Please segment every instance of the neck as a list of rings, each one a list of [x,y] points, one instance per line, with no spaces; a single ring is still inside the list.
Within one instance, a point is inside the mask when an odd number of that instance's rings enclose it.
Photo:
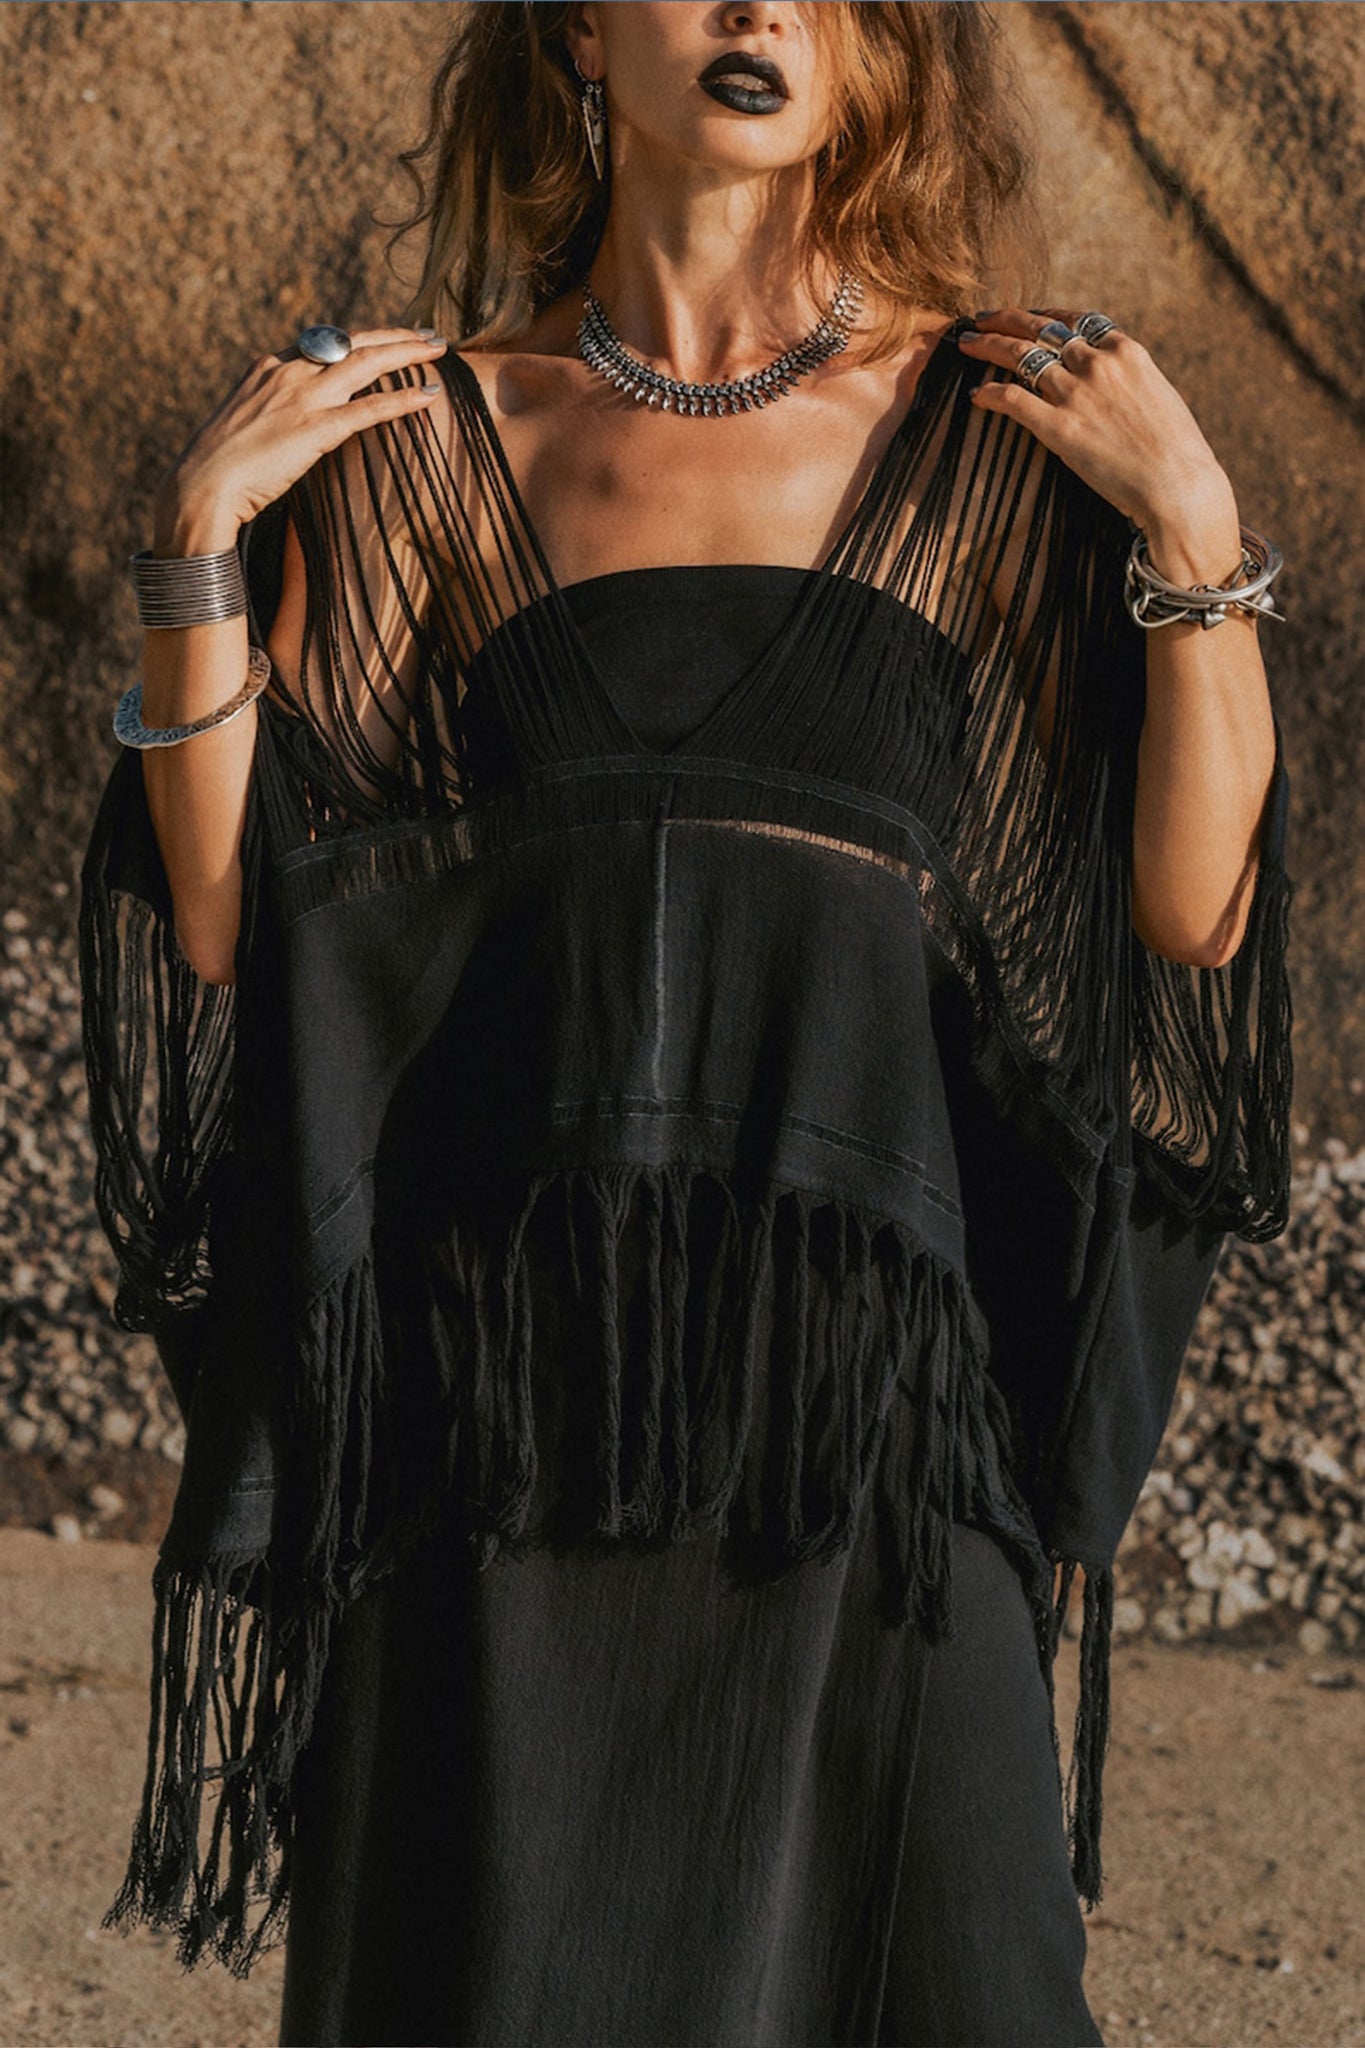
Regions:
[[[674,190],[672,204],[658,204],[659,195],[625,176],[614,182],[608,222],[588,279],[614,330],[627,349],[669,375],[688,382],[721,381],[757,370],[809,333],[829,307],[837,285],[837,268],[827,264],[821,292],[813,297],[792,275],[791,252],[797,242],[805,201],[792,179],[765,181],[762,190],[730,180],[687,194]]]

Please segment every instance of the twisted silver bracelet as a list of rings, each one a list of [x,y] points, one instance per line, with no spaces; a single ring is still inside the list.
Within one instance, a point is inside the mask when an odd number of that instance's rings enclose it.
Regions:
[[[214,711],[194,721],[165,728],[148,728],[141,719],[142,683],[135,683],[121,698],[115,712],[113,726],[115,736],[123,745],[142,749],[177,745],[196,735],[222,726],[243,711],[269,684],[273,671],[270,655],[263,649],[253,645],[249,648],[247,682],[236,695]]]
[[[1125,568],[1125,603],[1136,624],[1148,629],[1197,617],[1203,629],[1220,625],[1232,610],[1245,610],[1287,622],[1274,608],[1269,587],[1284,565],[1281,549],[1254,530],[1241,525],[1242,558],[1236,575],[1243,579],[1221,586],[1201,584],[1185,588],[1167,580],[1152,566],[1147,551],[1147,537],[1141,529],[1136,530]]]
[[[146,629],[168,629],[235,618],[247,612],[247,594],[238,549],[234,546],[215,553],[187,556],[157,557],[148,548],[128,557],[140,623]]]

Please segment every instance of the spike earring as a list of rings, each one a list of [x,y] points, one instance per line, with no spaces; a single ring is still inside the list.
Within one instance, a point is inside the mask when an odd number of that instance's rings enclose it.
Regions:
[[[586,78],[575,58],[575,69],[584,85],[580,100],[589,151],[596,177],[600,183],[604,177],[606,161],[605,140],[606,109],[604,87],[601,80]]]

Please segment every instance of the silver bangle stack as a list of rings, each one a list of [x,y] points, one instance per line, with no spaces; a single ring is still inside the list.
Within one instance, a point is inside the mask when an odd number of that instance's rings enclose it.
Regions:
[[[1237,610],[1285,621],[1284,615],[1274,609],[1269,587],[1284,565],[1281,551],[1265,537],[1244,526],[1240,528],[1242,558],[1234,577],[1223,585],[1180,586],[1163,577],[1150,563],[1145,533],[1132,522],[1134,536],[1125,568],[1124,597],[1128,611],[1138,626],[1149,629],[1197,618],[1202,628],[1214,628]],[[1077,370],[1077,361],[1067,359],[1067,349],[1077,342],[1098,349],[1117,323],[1099,310],[1082,313],[1073,324],[1052,317],[1040,325],[1033,346],[1024,349],[1011,374],[1035,394],[1043,390],[1042,381],[1049,369],[1060,366],[1064,376],[1045,389],[1060,398],[1068,373]]]
[[[249,648],[247,680],[240,691],[217,709],[194,721],[163,728],[146,727],[141,718],[142,683],[135,683],[121,698],[114,715],[113,726],[115,737],[125,746],[141,749],[175,746],[201,733],[219,728],[240,714],[269,684],[273,671],[270,655],[263,649],[252,644]]]
[[[168,629],[235,618],[247,612],[247,595],[238,549],[234,546],[216,553],[162,558],[144,549],[129,558],[139,622],[144,629]]]
[[[217,552],[191,556],[158,557],[149,550],[138,551],[129,560],[140,625],[147,630],[165,630],[233,619],[248,612],[247,593],[238,549],[234,546]],[[120,698],[113,719],[114,736],[125,746],[142,749],[172,746],[229,722],[261,694],[272,677],[270,656],[261,648],[250,646],[247,679],[242,689],[216,710],[194,721],[165,728],[146,727],[141,717],[142,683],[136,683]]]
[[[1168,581],[1151,564],[1147,550],[1147,536],[1139,529],[1135,534],[1125,568],[1125,604],[1136,624],[1148,630],[1196,617],[1205,630],[1222,623],[1234,609],[1255,613],[1286,622],[1284,615],[1274,609],[1269,587],[1284,565],[1280,548],[1245,525],[1240,529],[1242,560],[1232,580],[1221,586],[1201,584],[1187,588]]]

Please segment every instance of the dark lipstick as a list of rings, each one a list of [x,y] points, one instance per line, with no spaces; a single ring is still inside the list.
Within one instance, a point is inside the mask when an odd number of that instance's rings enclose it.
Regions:
[[[698,76],[702,89],[720,103],[742,113],[768,114],[780,110],[788,96],[782,69],[769,57],[743,52],[732,52],[712,60]]]

